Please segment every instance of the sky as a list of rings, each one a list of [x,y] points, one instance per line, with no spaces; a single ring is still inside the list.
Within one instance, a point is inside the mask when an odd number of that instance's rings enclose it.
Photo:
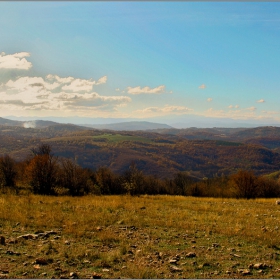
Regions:
[[[16,2],[0,1],[0,117],[14,116],[19,117],[107,118],[152,120],[156,118],[178,122],[197,117],[208,119],[232,119],[238,121],[280,124],[280,2],[169,2],[165,1],[143,2],[124,1],[96,2],[55,1],[45,2]]]

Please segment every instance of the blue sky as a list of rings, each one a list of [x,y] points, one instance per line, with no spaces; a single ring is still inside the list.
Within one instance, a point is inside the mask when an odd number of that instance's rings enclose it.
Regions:
[[[255,121],[280,124],[280,2],[162,2],[53,2],[0,2],[0,111],[2,116],[48,117],[46,116],[65,117],[143,118],[147,119],[156,117],[173,118],[179,121],[196,116],[222,119],[227,118],[246,121]]]

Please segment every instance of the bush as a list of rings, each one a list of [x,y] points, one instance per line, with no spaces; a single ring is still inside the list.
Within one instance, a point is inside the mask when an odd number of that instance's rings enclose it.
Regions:
[[[255,198],[259,195],[259,185],[256,178],[253,173],[248,171],[240,170],[239,172],[231,176],[232,181],[235,187],[237,196],[239,198],[244,198],[248,199]]]

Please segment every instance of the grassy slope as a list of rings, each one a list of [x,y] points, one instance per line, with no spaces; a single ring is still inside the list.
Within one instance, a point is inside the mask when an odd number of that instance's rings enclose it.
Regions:
[[[105,278],[262,278],[280,277],[279,230],[280,206],[275,205],[275,200],[258,200],[208,199],[185,197],[155,196],[132,197],[128,196],[95,197],[91,196],[77,198],[65,197],[17,196],[1,195],[0,200],[0,235],[6,238],[6,245],[0,245],[0,275],[11,278],[52,278],[69,277],[71,272],[75,272],[81,278],[91,278],[95,272]],[[43,232],[54,230],[55,234],[29,239],[17,238],[23,234]],[[264,263],[264,268],[254,269],[251,264]],[[190,252],[196,253],[195,257],[187,257]],[[177,262],[171,265],[170,261],[177,258]],[[43,259],[47,264],[39,264]]]

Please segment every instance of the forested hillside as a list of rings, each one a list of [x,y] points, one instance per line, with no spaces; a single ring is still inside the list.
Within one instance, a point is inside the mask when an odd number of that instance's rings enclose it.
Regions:
[[[0,126],[0,139],[1,143],[0,150],[1,155],[8,154],[17,160],[21,160],[30,154],[30,150],[35,146],[44,143],[51,145],[55,155],[72,159],[81,166],[89,168],[94,170],[101,166],[108,167],[114,172],[120,174],[126,170],[133,161],[145,175],[155,175],[161,178],[170,177],[177,172],[186,172],[190,175],[197,178],[212,177],[223,174],[232,174],[240,169],[251,170],[258,176],[280,170],[280,156],[279,152],[280,142],[280,128],[268,127],[252,129],[200,129],[180,130],[175,135],[168,130],[164,133],[141,131],[134,132],[101,130],[95,130],[69,124],[67,125],[58,124],[42,128],[26,128],[14,126]]]

